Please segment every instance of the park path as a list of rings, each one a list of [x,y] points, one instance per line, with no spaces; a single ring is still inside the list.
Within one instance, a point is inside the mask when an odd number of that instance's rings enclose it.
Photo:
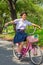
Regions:
[[[21,62],[13,57],[12,46],[12,42],[7,41],[3,40],[0,39],[0,65],[35,65],[33,64],[32,64],[30,60],[28,58],[23,60],[23,62]],[[42,64],[40,65],[43,65],[43,61],[42,59]],[[42,49],[42,51],[43,51],[43,50]]]

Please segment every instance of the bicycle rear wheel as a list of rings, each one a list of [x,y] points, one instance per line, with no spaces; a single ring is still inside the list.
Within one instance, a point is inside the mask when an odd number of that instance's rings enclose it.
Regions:
[[[35,45],[31,51],[30,52],[30,58],[32,62],[33,63],[37,65],[39,65],[41,63],[42,59],[42,54],[41,50],[39,46]]]
[[[15,58],[15,51],[17,48],[17,46],[15,44],[13,47],[13,55]]]

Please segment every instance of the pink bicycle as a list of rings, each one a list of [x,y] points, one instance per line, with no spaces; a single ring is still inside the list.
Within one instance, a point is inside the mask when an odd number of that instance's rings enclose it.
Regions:
[[[39,65],[41,63],[42,59],[42,53],[40,48],[37,44],[37,43],[39,40],[38,39],[38,35],[32,35],[28,36],[29,41],[27,47],[23,46],[21,53],[22,53],[22,57],[19,59],[23,58],[22,59],[27,56],[25,55],[28,53],[31,61],[33,61],[31,62],[37,65]],[[15,46],[13,49],[13,56],[15,56]],[[36,31],[36,28],[34,28],[34,32],[32,34]],[[18,43],[18,45],[19,45],[19,44]]]
[[[25,44],[23,47],[21,52],[22,54],[22,58],[21,56],[20,60],[26,57],[28,52],[28,56],[32,62],[33,63],[37,65],[39,65],[41,63],[42,59],[42,52],[40,48],[37,44],[39,40],[38,37],[38,35],[33,35],[36,30],[36,26],[34,29],[34,32],[29,34],[31,35],[28,36],[29,41],[27,47],[25,47]],[[13,50],[13,56],[15,56],[15,50],[19,44],[15,44],[17,45],[14,45]],[[8,34],[6,31],[2,34]],[[6,28],[5,27],[5,29],[6,29]]]

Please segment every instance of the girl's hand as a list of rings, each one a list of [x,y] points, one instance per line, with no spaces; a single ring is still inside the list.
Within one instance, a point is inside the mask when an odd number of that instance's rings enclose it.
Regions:
[[[9,23],[5,23],[5,28],[8,24]]]
[[[39,29],[42,29],[40,28],[42,27],[38,26]]]
[[[32,25],[35,27],[39,28],[40,29],[42,28],[40,26],[33,23]]]

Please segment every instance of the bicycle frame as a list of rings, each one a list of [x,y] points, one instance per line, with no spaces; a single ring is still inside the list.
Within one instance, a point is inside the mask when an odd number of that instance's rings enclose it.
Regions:
[[[32,49],[32,47],[33,43],[38,42],[38,38],[37,38],[33,36],[28,36],[29,41],[27,47],[23,48],[25,47],[23,47],[21,52],[23,56],[26,56],[26,53]],[[34,52],[34,51],[33,50],[33,52]]]

